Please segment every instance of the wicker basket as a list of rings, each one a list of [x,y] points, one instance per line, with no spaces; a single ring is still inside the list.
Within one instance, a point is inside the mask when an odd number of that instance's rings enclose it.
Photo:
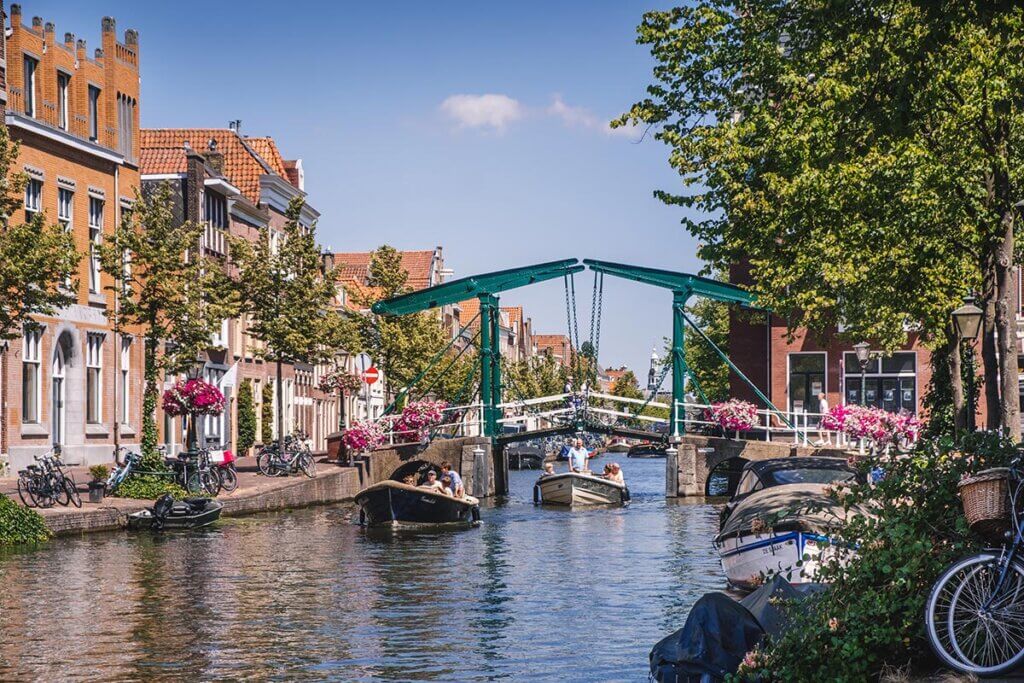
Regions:
[[[989,539],[997,541],[1002,540],[1005,532],[1010,528],[1009,470],[1005,468],[993,468],[979,473],[960,482],[959,491],[966,518],[972,530]]]

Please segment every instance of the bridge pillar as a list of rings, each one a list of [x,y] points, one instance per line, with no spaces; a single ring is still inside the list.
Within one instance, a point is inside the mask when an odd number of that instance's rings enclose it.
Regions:
[[[666,497],[677,497],[704,496],[704,483],[698,476],[697,447],[691,444],[682,442],[673,444],[666,457]]]

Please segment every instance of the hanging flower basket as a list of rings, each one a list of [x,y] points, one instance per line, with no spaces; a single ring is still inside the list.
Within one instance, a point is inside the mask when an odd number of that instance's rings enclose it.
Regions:
[[[343,434],[342,440],[347,449],[354,452],[364,452],[371,451],[383,444],[385,437],[381,423],[367,420],[353,423]]]
[[[748,431],[754,428],[757,424],[758,419],[756,406],[751,403],[737,399],[732,399],[728,401],[712,404],[710,408],[705,411],[705,419],[714,422],[726,432],[733,432]]]
[[[340,391],[353,392],[357,390],[361,387],[361,380],[356,376],[346,371],[340,369],[336,369],[323,376],[320,380],[318,386],[319,390],[325,393],[332,394],[336,393]]]
[[[421,400],[412,402],[406,405],[394,426],[394,431],[405,441],[421,440],[427,437],[431,429],[440,424],[444,419],[444,409],[448,407],[446,402],[442,401]]]
[[[223,394],[216,386],[200,379],[191,379],[177,381],[174,386],[164,392],[162,399],[162,407],[164,412],[172,416],[189,415],[219,415],[225,410],[225,398]]]

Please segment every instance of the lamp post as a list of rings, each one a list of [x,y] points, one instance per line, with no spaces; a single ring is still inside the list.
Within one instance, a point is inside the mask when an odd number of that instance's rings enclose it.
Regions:
[[[961,342],[967,339],[970,348],[967,359],[968,378],[968,431],[974,431],[976,427],[975,421],[974,374],[974,344],[980,332],[983,315],[983,311],[974,304],[974,298],[971,294],[964,298],[964,304],[952,312],[952,319],[958,335],[958,342],[957,347],[959,352]]]
[[[868,343],[863,341],[853,346],[857,360],[860,366],[861,373],[861,385],[860,389],[861,405],[866,406],[866,370],[870,357],[870,348]]]
[[[652,349],[647,387],[649,396],[653,398],[653,394],[656,390],[656,371],[655,369],[660,360],[656,349]]]
[[[198,450],[198,431],[196,421],[196,416],[192,413],[188,413],[187,442],[187,452],[190,457],[194,457]],[[197,358],[185,368],[185,373],[188,380],[195,380],[201,378],[203,369],[205,366],[205,359]]]

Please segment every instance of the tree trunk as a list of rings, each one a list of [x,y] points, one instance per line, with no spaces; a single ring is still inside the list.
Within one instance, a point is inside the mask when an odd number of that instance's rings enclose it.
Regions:
[[[1018,349],[1016,331],[1016,316],[1012,308],[1012,274],[1014,262],[1014,222],[1013,209],[1003,212],[1000,224],[1002,231],[1002,239],[996,251],[997,295],[995,307],[999,357],[999,377],[1001,393],[1000,415],[1001,425],[1007,436],[1015,442],[1020,441],[1021,434],[1018,365]]]
[[[282,369],[282,360],[278,357],[276,363],[276,375],[277,379],[276,394],[276,399],[277,403],[276,408],[277,436],[279,455],[284,456],[284,448],[283,417],[283,392]]]
[[[1001,413],[999,394],[998,361],[996,346],[996,320],[995,301],[997,297],[996,274],[994,259],[991,254],[986,256],[983,271],[982,295],[979,304],[983,311],[982,352],[986,415],[986,427],[990,429],[999,429]]]
[[[954,430],[957,441],[966,431],[968,427],[968,412],[969,408],[965,400],[961,358],[960,338],[952,324],[947,329],[947,344],[943,352],[947,354],[952,402],[954,413]]]

